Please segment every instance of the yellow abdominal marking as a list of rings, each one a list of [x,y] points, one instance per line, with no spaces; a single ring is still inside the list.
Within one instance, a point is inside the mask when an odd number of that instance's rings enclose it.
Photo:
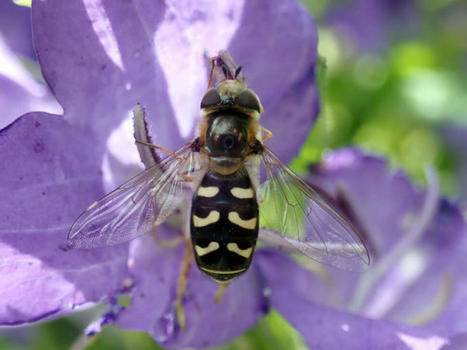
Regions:
[[[212,210],[206,218],[201,218],[195,215],[193,215],[193,223],[195,227],[203,227],[216,222],[219,220],[220,216],[219,212],[215,210]]]
[[[240,273],[246,270],[248,269],[246,268],[235,270],[225,270],[227,271],[220,270],[216,270],[208,269],[204,267],[199,266],[199,268],[206,272],[210,273],[221,274],[235,274]]]
[[[231,211],[233,212],[229,212],[228,217],[229,221],[243,228],[253,230],[256,226],[257,218],[253,218],[248,220],[245,220],[241,219],[238,213]]]
[[[227,248],[228,250],[237,254],[247,259],[251,256],[252,252],[252,247],[250,247],[246,249],[240,249],[237,244],[237,243],[232,242],[227,244]]]
[[[195,250],[198,256],[203,256],[212,252],[218,249],[219,249],[219,243],[217,242],[211,241],[207,247],[203,248],[197,245],[195,245]]]
[[[197,192],[198,195],[204,197],[212,197],[216,196],[219,192],[219,188],[215,186],[210,186],[208,187],[199,187],[199,188]]]
[[[235,197],[241,199],[245,199],[252,198],[254,197],[254,193],[252,188],[248,188],[246,189],[238,187],[235,187],[231,189],[231,194]]]

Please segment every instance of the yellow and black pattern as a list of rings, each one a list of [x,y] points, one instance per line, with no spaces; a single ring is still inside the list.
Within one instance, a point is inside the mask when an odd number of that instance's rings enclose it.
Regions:
[[[248,269],[253,255],[258,235],[258,205],[255,193],[247,170],[243,168],[229,175],[222,175],[213,171],[208,171],[202,180],[200,186],[193,196],[191,216],[191,235],[196,261],[201,270],[219,282],[227,282],[236,277]]]

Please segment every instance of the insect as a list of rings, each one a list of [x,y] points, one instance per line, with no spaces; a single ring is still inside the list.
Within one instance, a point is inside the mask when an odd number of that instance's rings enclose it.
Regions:
[[[244,273],[251,264],[261,226],[267,227],[259,238],[274,242],[318,261],[343,267],[370,263],[368,251],[361,239],[349,223],[304,181],[285,165],[278,158],[264,143],[272,134],[260,126],[259,118],[263,108],[257,94],[247,87],[240,66],[236,65],[226,51],[221,51],[218,56],[211,59],[212,66],[209,87],[201,102],[201,117],[198,136],[162,161],[147,169],[89,207],[75,222],[71,228],[68,236],[69,244],[74,247],[87,248],[118,244],[152,232],[178,209],[191,203],[189,224],[192,252],[199,269],[219,283],[226,283]],[[265,181],[259,184],[262,172]],[[211,87],[215,75],[217,83]]]

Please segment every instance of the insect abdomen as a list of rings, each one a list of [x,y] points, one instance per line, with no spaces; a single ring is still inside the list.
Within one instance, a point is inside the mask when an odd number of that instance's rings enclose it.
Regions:
[[[246,271],[250,264],[258,236],[258,205],[249,175],[244,167],[230,175],[221,175],[213,171],[208,171],[202,180],[200,185],[193,197],[191,215],[191,237],[196,261],[200,269],[214,279],[220,282],[227,282]]]

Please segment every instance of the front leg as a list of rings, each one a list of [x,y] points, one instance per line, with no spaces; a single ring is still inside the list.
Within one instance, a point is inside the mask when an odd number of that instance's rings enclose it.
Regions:
[[[147,142],[137,139],[135,139],[135,142],[139,144],[147,146],[151,148],[153,148],[164,152],[168,154],[168,155],[175,156],[175,153],[163,147],[155,145],[151,143]]]
[[[260,128],[265,132],[266,132],[266,134],[262,139],[261,141],[264,142],[269,139],[273,137],[273,133],[269,130],[263,127]]]

